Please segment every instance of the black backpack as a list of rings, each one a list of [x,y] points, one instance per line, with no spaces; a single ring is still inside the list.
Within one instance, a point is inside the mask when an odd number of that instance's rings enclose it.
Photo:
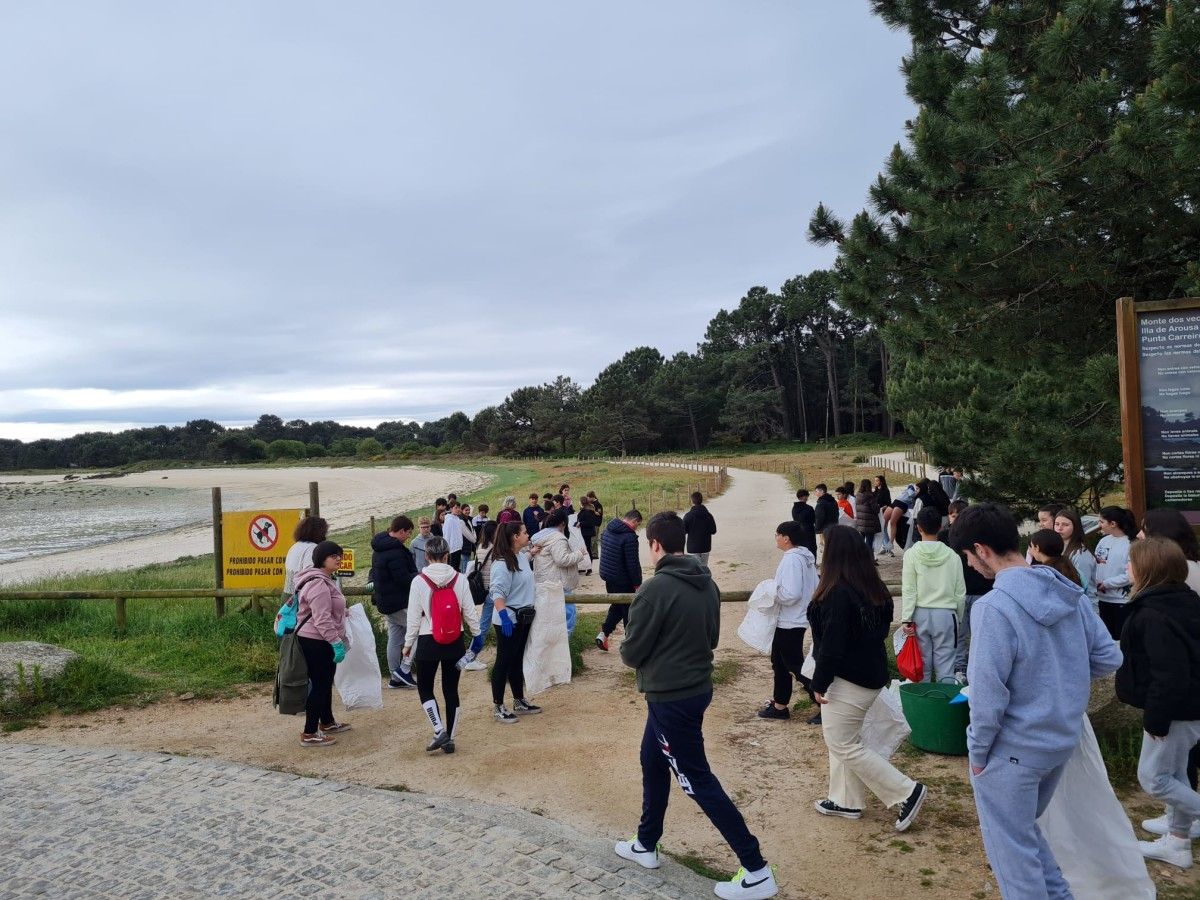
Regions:
[[[473,556],[473,564],[467,579],[473,602],[477,605],[481,605],[486,601],[488,590],[484,582],[482,571],[482,566],[487,564],[491,557],[493,551],[489,549],[483,564],[478,564],[477,556]]]

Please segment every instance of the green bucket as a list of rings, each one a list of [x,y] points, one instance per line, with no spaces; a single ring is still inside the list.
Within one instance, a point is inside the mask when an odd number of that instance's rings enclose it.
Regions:
[[[910,742],[919,749],[944,755],[967,756],[966,731],[969,721],[969,709],[966,703],[951,705],[949,701],[959,694],[961,686],[949,683],[905,683],[900,685],[900,696],[904,715],[911,729]]]

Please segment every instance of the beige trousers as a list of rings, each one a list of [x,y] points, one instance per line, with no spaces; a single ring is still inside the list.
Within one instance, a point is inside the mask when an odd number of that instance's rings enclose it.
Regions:
[[[891,807],[907,799],[917,783],[896,769],[889,761],[864,746],[861,737],[863,721],[880,690],[862,687],[840,678],[835,678],[825,696],[830,701],[821,707],[823,734],[829,754],[829,799],[840,806],[852,809],[863,809],[867,790],[876,795],[886,806]]]

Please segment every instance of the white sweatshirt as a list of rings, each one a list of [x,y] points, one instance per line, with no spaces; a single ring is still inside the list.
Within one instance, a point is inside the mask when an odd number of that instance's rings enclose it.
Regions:
[[[1127,571],[1127,565],[1129,557],[1130,540],[1127,536],[1105,535],[1098,544],[1095,552],[1096,564],[1093,576],[1093,582],[1096,588],[1094,595],[1102,602],[1122,604],[1128,601],[1130,581]],[[1101,585],[1105,587],[1104,591],[1098,590]]]
[[[440,587],[449,583],[454,576],[459,575],[454,587],[462,614],[471,636],[480,634],[479,614],[472,599],[466,575],[457,572],[446,563],[431,563],[421,572]],[[407,629],[404,646],[406,650],[415,645],[418,635],[432,635],[432,623],[429,606],[432,592],[424,578],[417,576],[411,583],[407,620]]]
[[[818,582],[815,560],[811,552],[805,547],[793,547],[784,553],[777,568],[775,579],[777,587],[777,603],[779,610],[777,628],[808,628],[807,609]]]

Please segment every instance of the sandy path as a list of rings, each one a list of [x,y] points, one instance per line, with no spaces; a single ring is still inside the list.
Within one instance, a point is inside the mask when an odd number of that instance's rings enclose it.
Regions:
[[[414,790],[512,804],[613,838],[632,833],[640,812],[639,748],[645,708],[618,656],[590,648],[584,656],[589,670],[574,682],[540,696],[546,714],[503,727],[490,720],[484,673],[466,673],[461,684],[465,712],[455,756],[425,756],[426,726],[414,692],[385,691],[385,710],[348,713],[356,728],[328,751],[303,751],[296,747],[297,722],[272,713],[267,686],[254,686],[235,699],[211,702],[164,702],[149,707],[46,720],[44,729],[28,729],[11,737],[22,742],[69,743],[188,753],[376,785],[405,785]],[[960,759],[925,756],[897,759],[901,768],[935,788],[921,823],[903,836],[892,831],[893,816],[874,803],[860,822],[823,818],[812,811],[812,801],[824,796],[827,774],[826,753],[819,728],[803,724],[804,715],[783,723],[760,720],[754,714],[771,689],[769,660],[750,651],[735,635],[745,607],[728,603],[723,609],[719,658],[741,662],[741,674],[716,688],[705,731],[711,763],[779,871],[785,897],[834,898],[891,896],[968,898],[990,882]],[[729,491],[709,504],[718,524],[711,564],[725,588],[747,588],[773,573],[779,556],[773,541],[774,526],[790,511],[791,493],[781,476],[738,470]],[[737,862],[699,809],[677,790],[672,797],[663,844],[668,851],[695,853],[722,869],[735,870]]]
[[[213,486],[221,486],[225,510],[308,507],[308,482],[319,481],[321,512],[335,530],[360,524],[371,516],[386,517],[417,506],[431,505],[436,496],[452,491],[466,494],[490,482],[490,475],[406,466],[351,468],[304,467],[268,469],[218,468],[151,471],[88,483],[97,487],[165,487],[208,494]],[[0,564],[0,585],[9,585],[36,578],[89,571],[128,569],[212,551],[211,520],[207,518],[202,522],[154,535]],[[26,484],[48,480],[41,475],[16,479]]]

